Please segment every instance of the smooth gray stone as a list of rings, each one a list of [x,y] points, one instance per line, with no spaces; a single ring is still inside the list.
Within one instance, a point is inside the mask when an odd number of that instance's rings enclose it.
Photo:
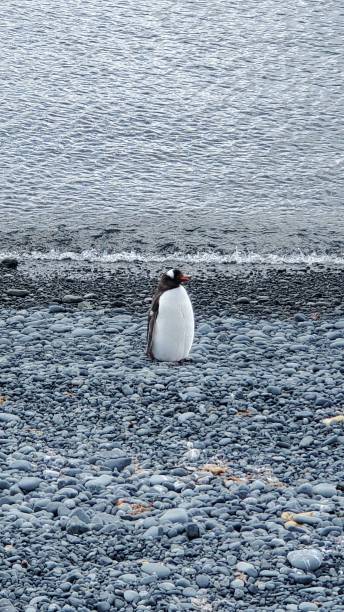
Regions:
[[[319,608],[317,604],[310,602],[301,602],[299,605],[299,609],[298,607],[299,612],[315,612],[319,610]]]
[[[171,570],[167,566],[162,563],[148,562],[144,562],[141,568],[143,572],[148,574],[157,576],[159,578],[164,578],[168,577],[171,573]]]
[[[14,607],[14,606],[10,600],[5,598],[1,598],[3,599],[0,599],[0,612],[17,612],[18,608]]]
[[[313,493],[316,495],[320,495],[323,497],[330,498],[334,496],[338,495],[338,492],[335,485],[331,483],[320,483],[314,486],[313,487]]]
[[[197,329],[198,333],[202,335],[206,335],[212,332],[213,330],[213,328],[207,323],[201,323],[198,327]]]
[[[77,516],[72,516],[66,525],[66,529],[67,533],[74,535],[80,535],[88,531],[90,527]]]
[[[189,520],[189,516],[187,512],[184,508],[175,508],[168,510],[162,514],[164,515],[160,516],[160,522],[165,523],[187,523]]]
[[[0,412],[0,422],[8,423],[18,421],[20,420],[20,417],[16,415],[10,413],[4,412]]]
[[[66,333],[70,332],[72,328],[70,324],[57,323],[52,325],[51,325],[50,329],[55,332],[58,333]]]
[[[205,574],[198,574],[196,577],[196,581],[197,585],[201,588],[208,588],[211,582],[209,576]]]
[[[242,561],[237,563],[236,567],[238,571],[248,575],[248,576],[255,577],[258,575],[258,572],[254,565],[248,562],[242,562]]]
[[[14,470],[30,472],[33,468],[30,462],[25,460],[16,460],[9,464],[9,469],[13,469]]]
[[[91,491],[95,492],[99,491],[107,486],[111,483],[113,479],[112,476],[105,474],[102,475],[97,477],[92,478],[85,482],[85,488]]]
[[[62,302],[74,304],[82,302],[84,298],[81,296],[79,295],[67,294],[62,297]]]
[[[155,526],[152,526],[148,528],[144,534],[143,537],[145,540],[154,539],[158,539],[160,536],[160,531],[159,527]]]
[[[323,555],[318,549],[301,549],[294,551],[290,552],[287,556],[288,561],[293,567],[307,571],[314,571],[320,567],[323,561]]]
[[[133,590],[127,590],[125,591],[124,592],[124,598],[128,603],[136,601],[139,597],[140,596],[138,592]]]
[[[304,524],[305,524],[313,526],[317,525],[321,523],[321,519],[315,516],[299,514],[295,514],[293,518],[295,518],[293,519],[299,523]]]
[[[18,482],[18,486],[24,491],[27,493],[36,490],[40,485],[42,481],[40,478],[34,477],[24,477]]]
[[[197,416],[195,413],[191,412],[186,412],[179,415],[178,416],[178,422],[181,424],[188,421],[189,420],[196,417]]]
[[[95,335],[95,331],[90,329],[84,328],[74,328],[71,334],[72,337],[90,337],[94,335]]]
[[[53,314],[62,313],[62,312],[66,312],[65,307],[61,305],[55,304],[51,304],[49,307],[49,312]]]
[[[313,436],[309,435],[305,436],[304,436],[300,442],[299,446],[302,448],[307,448],[311,446],[313,444],[314,440]]]
[[[313,493],[313,487],[308,483],[304,483],[297,487],[297,493],[299,493],[311,497]]]
[[[111,469],[117,469],[120,473],[126,467],[130,465],[132,461],[131,458],[127,457],[114,457],[116,458],[107,459],[104,463],[105,466],[110,468]]]

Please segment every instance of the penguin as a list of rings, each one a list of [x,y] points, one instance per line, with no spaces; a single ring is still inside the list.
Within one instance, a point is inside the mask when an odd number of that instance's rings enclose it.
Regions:
[[[161,276],[149,313],[148,319],[147,342],[147,355],[152,359],[156,359],[160,361],[179,362],[187,357],[193,344],[194,332],[194,317],[192,305],[186,289],[181,285],[191,280],[190,276],[183,274],[177,269],[172,269]]]

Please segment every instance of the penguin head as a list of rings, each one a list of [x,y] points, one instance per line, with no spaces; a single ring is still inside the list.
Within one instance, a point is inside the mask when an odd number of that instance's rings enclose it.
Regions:
[[[179,287],[181,283],[187,282],[192,278],[189,276],[184,274],[178,269],[172,269],[167,272],[163,274],[161,280],[161,284],[167,289],[175,288]]]

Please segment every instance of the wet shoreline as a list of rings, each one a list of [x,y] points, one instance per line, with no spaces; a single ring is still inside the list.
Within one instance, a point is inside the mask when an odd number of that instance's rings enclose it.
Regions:
[[[334,315],[344,313],[344,269],[319,265],[286,267],[202,265],[175,262],[194,277],[188,287],[196,315],[204,316],[208,314],[269,316],[290,317],[301,311],[309,317],[319,318],[323,315]],[[92,309],[102,308],[121,309],[131,312],[145,313],[160,274],[165,266],[160,262],[147,264],[142,262],[109,264],[105,265],[75,262],[25,262],[19,262],[18,269],[10,269],[0,266],[0,306],[20,309],[61,303],[67,308]],[[75,301],[65,300],[70,295],[76,297]]]

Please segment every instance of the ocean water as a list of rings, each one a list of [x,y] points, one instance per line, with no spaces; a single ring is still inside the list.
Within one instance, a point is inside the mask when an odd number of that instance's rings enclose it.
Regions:
[[[172,257],[176,253],[185,258],[237,258],[266,261],[293,260],[335,261],[343,259],[344,201],[344,100],[342,76],[343,59],[344,5],[340,0],[266,0],[148,1],[140,0],[7,0],[3,3],[0,24],[1,49],[0,164],[1,171],[0,214],[1,250],[36,257],[111,258],[141,259]]]

